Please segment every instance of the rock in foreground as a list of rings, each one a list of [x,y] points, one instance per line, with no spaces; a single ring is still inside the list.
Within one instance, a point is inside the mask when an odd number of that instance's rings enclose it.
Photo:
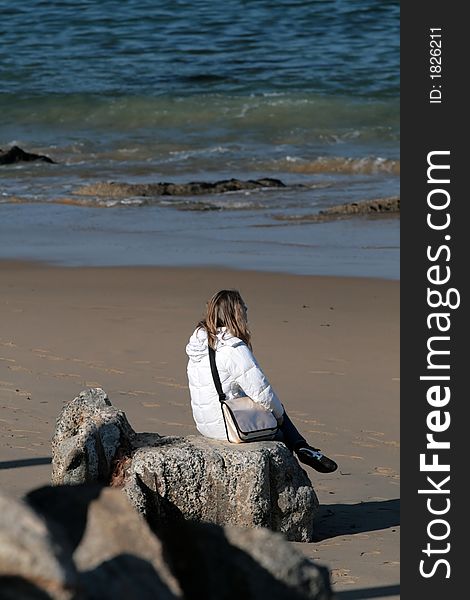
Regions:
[[[59,600],[73,600],[78,586],[78,575],[71,556],[71,550],[64,532],[55,525],[48,527],[42,518],[24,502],[0,494],[0,597],[4,600],[12,600],[53,598]]]
[[[201,600],[265,600],[332,600],[328,570],[315,565],[281,536],[264,529],[244,529],[222,528],[215,525],[183,521],[158,526],[153,529],[138,515],[121,492],[95,484],[72,486],[49,486],[31,491],[22,501],[0,496],[0,595],[3,600],[127,600],[131,599],[148,600]]]

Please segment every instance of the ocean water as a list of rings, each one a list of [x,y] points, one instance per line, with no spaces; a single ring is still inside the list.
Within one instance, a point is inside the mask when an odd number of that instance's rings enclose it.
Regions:
[[[0,149],[18,145],[25,150],[50,156],[57,164],[37,162],[0,166],[0,257],[42,259],[65,264],[212,264],[305,273],[399,277],[399,219],[393,218],[343,220],[333,223],[309,223],[302,219],[332,205],[399,195],[399,2],[364,0],[269,1],[253,0],[133,1],[30,1],[17,5],[0,0]],[[287,184],[285,188],[192,197],[113,197],[83,192],[91,184],[110,181],[132,183],[214,181],[233,177],[244,179],[275,177]]]

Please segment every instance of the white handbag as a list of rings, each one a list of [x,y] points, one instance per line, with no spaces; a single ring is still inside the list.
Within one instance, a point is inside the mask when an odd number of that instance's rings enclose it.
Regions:
[[[219,396],[228,441],[235,443],[241,443],[254,441],[271,440],[275,438],[279,430],[279,425],[273,413],[247,396],[228,399],[223,392],[218,371],[216,365],[214,348],[209,347],[209,355],[211,370],[215,386]]]

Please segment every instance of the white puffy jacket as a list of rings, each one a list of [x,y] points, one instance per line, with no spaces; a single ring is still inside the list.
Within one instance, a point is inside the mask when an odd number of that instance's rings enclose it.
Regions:
[[[284,412],[283,406],[268,381],[258,364],[252,352],[244,342],[230,333],[224,328],[220,328],[217,333],[216,362],[223,391],[228,398],[240,396],[248,396],[273,412],[277,419],[281,418]],[[191,337],[186,347],[186,352],[189,358],[187,369],[193,415],[198,431],[204,436],[217,439],[226,439],[226,435],[220,402],[213,380],[209,362],[207,332],[202,328],[197,328]]]

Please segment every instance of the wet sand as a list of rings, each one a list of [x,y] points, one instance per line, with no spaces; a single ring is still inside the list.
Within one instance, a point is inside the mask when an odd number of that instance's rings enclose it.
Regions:
[[[50,440],[60,408],[86,387],[103,387],[114,405],[124,411],[135,430],[177,435],[197,434],[192,421],[186,377],[185,345],[211,294],[224,287],[239,288],[248,305],[255,355],[303,435],[337,461],[340,469],[330,476],[307,470],[321,503],[315,544],[294,544],[308,556],[329,567],[338,598],[399,598],[399,281],[374,279],[306,276],[216,269],[140,267],[70,268],[4,261],[0,265],[0,486],[18,497],[34,487],[50,483]]]
[[[175,210],[173,197],[169,207],[155,206],[99,209],[90,207],[42,203],[21,204],[2,204],[2,218],[0,222],[0,260],[33,260],[66,267],[131,267],[135,266],[190,267],[211,266],[217,268],[310,275],[399,279],[400,218],[385,214],[312,222],[301,220],[286,209],[275,214],[290,214],[292,218],[282,221],[272,218],[271,209],[204,210]],[[307,191],[291,190],[290,199],[307,206],[300,213],[312,218]],[[218,199],[223,203],[238,203],[238,195],[222,194],[201,197],[202,204]],[[273,209],[276,203],[275,190],[270,190],[265,199]]]

